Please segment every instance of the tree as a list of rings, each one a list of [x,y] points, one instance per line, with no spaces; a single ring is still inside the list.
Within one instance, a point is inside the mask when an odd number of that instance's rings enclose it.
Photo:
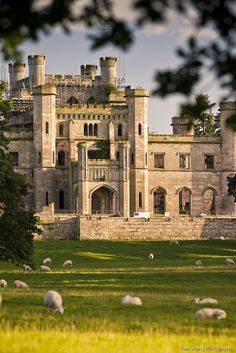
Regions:
[[[155,77],[157,85],[154,93],[164,97],[171,94],[180,93],[186,96],[190,96],[195,86],[200,80],[205,69],[214,73],[223,88],[227,88],[229,93],[236,91],[236,55],[235,51],[236,37],[236,13],[234,0],[186,0],[130,0],[134,15],[134,20],[130,25],[125,19],[121,19],[115,14],[114,7],[115,0],[88,0],[84,2],[77,0],[53,0],[49,1],[27,0],[21,0],[20,5],[18,0],[1,0],[0,13],[0,41],[5,58],[13,58],[20,59],[19,45],[27,39],[37,40],[40,32],[49,33],[53,27],[59,26],[69,33],[72,24],[82,24],[95,33],[89,35],[92,48],[95,49],[111,43],[125,50],[133,43],[136,30],[148,24],[160,24],[167,23],[172,20],[169,15],[171,11],[189,20],[192,24],[194,33],[181,48],[177,48],[176,53],[182,62],[176,69],[157,72]],[[205,42],[198,40],[198,32],[202,29],[214,29],[215,37]]]
[[[39,232],[37,225],[37,218],[32,211],[24,209],[23,197],[28,193],[29,186],[26,182],[24,177],[14,171],[11,157],[7,150],[8,146],[8,141],[4,134],[7,129],[7,121],[9,114],[11,105],[11,101],[3,98],[3,92],[6,87],[6,83],[2,82],[0,84],[0,166],[0,203],[1,207],[0,218],[0,260],[3,260],[18,263],[26,262],[32,265],[33,247],[33,232]]]
[[[213,115],[212,109],[215,105],[215,103],[211,103],[208,94],[199,94],[195,96],[195,103],[191,104],[191,103],[181,105],[182,115],[187,117],[195,121],[196,125],[195,130],[195,135],[203,135],[207,136],[215,134],[219,134],[217,115]]]
[[[227,177],[228,193],[229,196],[233,196],[234,198],[234,202],[236,202],[236,173],[234,176],[228,177]]]

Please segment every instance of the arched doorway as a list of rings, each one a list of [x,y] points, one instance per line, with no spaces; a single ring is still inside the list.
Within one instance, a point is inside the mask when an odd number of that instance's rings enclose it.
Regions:
[[[217,213],[216,212],[215,201],[216,191],[209,188],[210,189],[205,190],[204,195],[204,213],[208,215]]]
[[[113,192],[108,188],[103,186],[93,192],[91,198],[91,213],[94,214],[110,214],[115,213],[115,197],[114,192]]]
[[[179,214],[191,214],[191,192],[188,188],[184,187],[179,192]]]
[[[166,206],[165,207],[166,192],[162,187],[158,187],[154,192],[153,194],[154,200],[154,214],[164,214]]]

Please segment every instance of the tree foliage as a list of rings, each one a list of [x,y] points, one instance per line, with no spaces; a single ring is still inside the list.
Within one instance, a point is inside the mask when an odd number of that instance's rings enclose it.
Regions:
[[[3,98],[3,93],[6,86],[4,82],[0,82],[0,87],[0,169],[0,203],[1,207],[0,218],[0,260],[12,261],[17,263],[26,262],[32,264],[33,246],[33,233],[39,231],[37,224],[37,219],[33,212],[25,209],[23,199],[28,193],[29,186],[26,182],[24,177],[14,171],[10,155],[7,150],[9,141],[5,137],[4,133],[7,129],[7,119],[11,105],[11,101]]]
[[[167,24],[171,19],[169,15],[171,11],[190,21],[194,30],[193,35],[187,40],[183,46],[176,49],[176,53],[182,62],[176,69],[157,72],[155,77],[157,85],[154,93],[163,97],[175,93],[180,93],[189,97],[201,77],[204,68],[213,72],[220,82],[221,86],[233,93],[236,89],[236,54],[235,50],[236,34],[236,13],[234,0],[186,0],[130,0],[134,18],[131,24],[116,15],[114,9],[115,0],[87,0],[83,2],[79,0],[50,0],[46,1],[30,0],[21,0],[20,5],[18,0],[1,0],[0,13],[0,41],[5,58],[20,58],[19,45],[27,39],[37,40],[41,32],[49,33],[52,28],[58,26],[69,32],[72,24],[81,24],[94,31],[89,35],[92,49],[99,48],[107,44],[113,44],[118,47],[125,50],[133,43],[136,31],[148,24]],[[197,37],[200,30],[209,28],[215,32],[215,36],[207,41],[202,41]]]
[[[213,114],[212,109],[215,105],[215,103],[211,103],[208,94],[198,94],[195,98],[195,102],[193,103],[183,104],[181,107],[182,115],[191,119],[195,121],[195,135],[203,135],[207,136],[212,135],[217,135],[220,133],[219,124],[218,114]]]
[[[227,177],[228,190],[228,194],[229,196],[233,196],[234,198],[234,202],[236,202],[236,173],[235,175],[230,177],[231,176]]]

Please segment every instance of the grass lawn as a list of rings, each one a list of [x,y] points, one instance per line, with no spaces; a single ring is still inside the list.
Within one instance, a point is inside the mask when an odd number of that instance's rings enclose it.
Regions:
[[[236,240],[205,240],[203,241],[184,241],[178,246],[171,245],[167,242],[139,241],[35,241],[35,263],[38,270],[43,258],[52,257],[52,273],[42,273],[38,271],[27,273],[11,264],[0,262],[0,277],[8,280],[8,288],[1,288],[3,303],[0,312],[0,353],[32,352],[69,353],[80,352],[111,353],[178,352],[209,351],[236,352],[236,266],[225,265],[226,258],[236,258]],[[201,308],[193,302],[191,298],[204,296],[216,298],[219,302],[217,307],[226,310],[228,316],[226,320],[208,320],[198,321],[193,318],[194,313]],[[65,310],[64,315],[50,312],[43,306],[43,295],[50,289],[58,290],[62,294]],[[144,304],[140,307],[121,305],[121,297],[127,294],[139,296]],[[31,289],[15,289],[12,282],[16,279],[24,280]],[[72,269],[62,269],[62,263],[69,258],[74,262]],[[205,266],[198,268],[194,264],[199,258]],[[149,260],[147,256],[151,252],[155,254],[155,260]]]

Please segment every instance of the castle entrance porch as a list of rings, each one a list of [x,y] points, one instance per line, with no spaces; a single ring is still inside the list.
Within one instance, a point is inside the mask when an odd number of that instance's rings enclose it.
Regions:
[[[93,192],[91,198],[91,213],[94,214],[111,214],[116,212],[115,197],[114,192],[113,192],[109,189],[103,186]]]

